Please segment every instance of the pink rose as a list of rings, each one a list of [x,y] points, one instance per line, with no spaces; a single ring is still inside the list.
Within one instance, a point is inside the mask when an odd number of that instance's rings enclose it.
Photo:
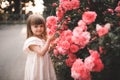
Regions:
[[[73,9],[75,9],[79,8],[80,4],[79,0],[71,0],[71,4]]]
[[[61,42],[61,47],[66,50],[68,50],[70,47],[70,43],[68,41],[65,41]]]
[[[75,27],[73,30],[73,36],[77,36],[76,37],[80,36],[83,31],[84,30],[80,27]]]
[[[100,58],[99,58],[94,61],[95,67],[94,65],[93,71],[100,72],[102,69],[103,71],[104,66]]]
[[[80,28],[84,31],[88,30],[87,29],[87,28],[86,24],[83,20],[79,20],[81,21],[78,21],[78,27],[82,27]]]
[[[117,6],[115,9],[116,12],[120,12],[120,6]]]
[[[47,27],[51,29],[53,27],[51,26],[57,25],[57,17],[55,16],[49,16],[48,18],[47,16],[46,23]]]
[[[98,52],[98,51],[93,50],[89,50],[90,54],[91,55],[87,58],[86,59],[86,63],[85,61],[86,66],[89,64],[93,64],[95,65],[91,66],[92,67],[88,69],[91,71],[93,71],[100,72],[104,67],[104,66],[100,58],[100,56]],[[91,59],[91,63],[90,61]],[[87,61],[87,59],[88,59],[88,60]]]
[[[80,48],[76,45],[74,44],[71,44],[70,49],[71,52],[74,53],[78,51],[79,49]]]
[[[60,4],[65,11],[72,10],[72,8],[71,1],[63,1],[65,2]]]
[[[91,80],[90,73],[90,72],[84,65],[84,64],[80,58],[76,59],[76,60],[73,64],[71,70],[71,75],[74,79],[83,80]]]
[[[93,50],[89,50],[90,55],[94,57],[95,58],[99,58],[100,56],[98,52],[99,51]]]
[[[56,48],[59,53],[60,54],[65,55],[63,54],[67,54],[66,51],[66,50],[59,46],[56,46]]]
[[[84,32],[79,36],[80,42],[79,46],[80,45],[82,47],[83,47],[89,43],[91,37],[89,32],[86,31]]]
[[[90,71],[92,71],[95,65],[94,62],[94,58],[91,56],[87,56],[89,57],[85,58],[84,63],[85,67]]]
[[[105,24],[102,28],[102,26],[98,24],[96,26],[96,30],[99,37],[101,37],[105,35],[109,32],[110,26],[110,24],[109,23]]]
[[[79,37],[73,36],[72,35],[72,40],[75,44],[79,45],[80,43]]]
[[[79,20],[78,22],[78,26],[86,26],[86,24],[83,20]]]
[[[104,27],[102,28],[101,28],[98,30],[97,31],[99,37],[101,37],[108,33],[108,29]]]
[[[68,54],[68,59],[66,59],[66,65],[70,67],[71,67],[76,59],[76,56],[73,54]]]
[[[62,41],[63,40],[64,41],[65,40],[69,42],[71,45],[72,41],[72,38],[71,40],[72,35],[72,31],[68,29],[69,30],[66,30],[62,32],[60,37]]]
[[[82,20],[87,24],[90,24],[95,21],[97,14],[95,12],[91,11],[86,11],[88,12],[84,12],[82,16]]]
[[[65,12],[62,8],[63,7],[59,6],[57,11],[56,12],[57,18],[58,16],[58,21],[61,21],[62,17],[63,17]]]
[[[74,35],[73,33],[72,40],[75,44],[76,44],[80,46],[80,49],[85,47],[86,45],[87,44],[88,44],[91,37],[89,32],[85,31],[86,32],[81,32],[81,34],[77,35],[79,34]]]

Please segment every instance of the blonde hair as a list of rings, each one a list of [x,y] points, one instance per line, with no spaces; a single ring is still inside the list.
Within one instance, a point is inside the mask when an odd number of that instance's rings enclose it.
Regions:
[[[29,16],[27,20],[27,38],[32,37],[30,36],[34,36],[33,35],[31,28],[31,25],[36,25],[43,24],[44,26],[44,31],[41,37],[42,37],[45,41],[47,37],[46,26],[45,20],[41,15],[35,14],[33,14]]]

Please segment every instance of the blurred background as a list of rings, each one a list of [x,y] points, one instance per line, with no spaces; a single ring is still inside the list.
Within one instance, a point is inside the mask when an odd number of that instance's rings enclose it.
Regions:
[[[0,0],[0,23],[14,23],[12,22],[24,23],[26,19],[29,15],[33,13],[42,14],[44,13],[44,17],[49,16],[47,15],[51,15],[50,14],[52,10],[51,11],[52,7],[51,4],[56,1],[58,0],[43,0],[45,1],[41,0]]]

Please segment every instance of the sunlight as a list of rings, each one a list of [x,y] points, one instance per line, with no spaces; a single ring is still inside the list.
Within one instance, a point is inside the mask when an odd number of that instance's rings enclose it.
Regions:
[[[43,0],[35,0],[35,6],[33,8],[33,13],[35,13],[42,14],[44,10]]]
[[[43,14],[44,8],[43,2],[44,4],[43,0],[34,0],[35,6],[32,5],[34,4],[30,1],[24,5],[27,6],[23,8],[23,10],[24,8],[27,15],[30,11],[34,14]]]
[[[5,8],[5,7],[9,6],[9,2],[8,1],[4,1],[3,3],[2,1],[1,8]]]

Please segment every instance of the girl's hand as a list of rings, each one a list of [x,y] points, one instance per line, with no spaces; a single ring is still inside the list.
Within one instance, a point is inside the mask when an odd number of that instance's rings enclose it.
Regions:
[[[52,41],[56,38],[54,33],[53,35],[49,35],[47,40],[51,42]]]

